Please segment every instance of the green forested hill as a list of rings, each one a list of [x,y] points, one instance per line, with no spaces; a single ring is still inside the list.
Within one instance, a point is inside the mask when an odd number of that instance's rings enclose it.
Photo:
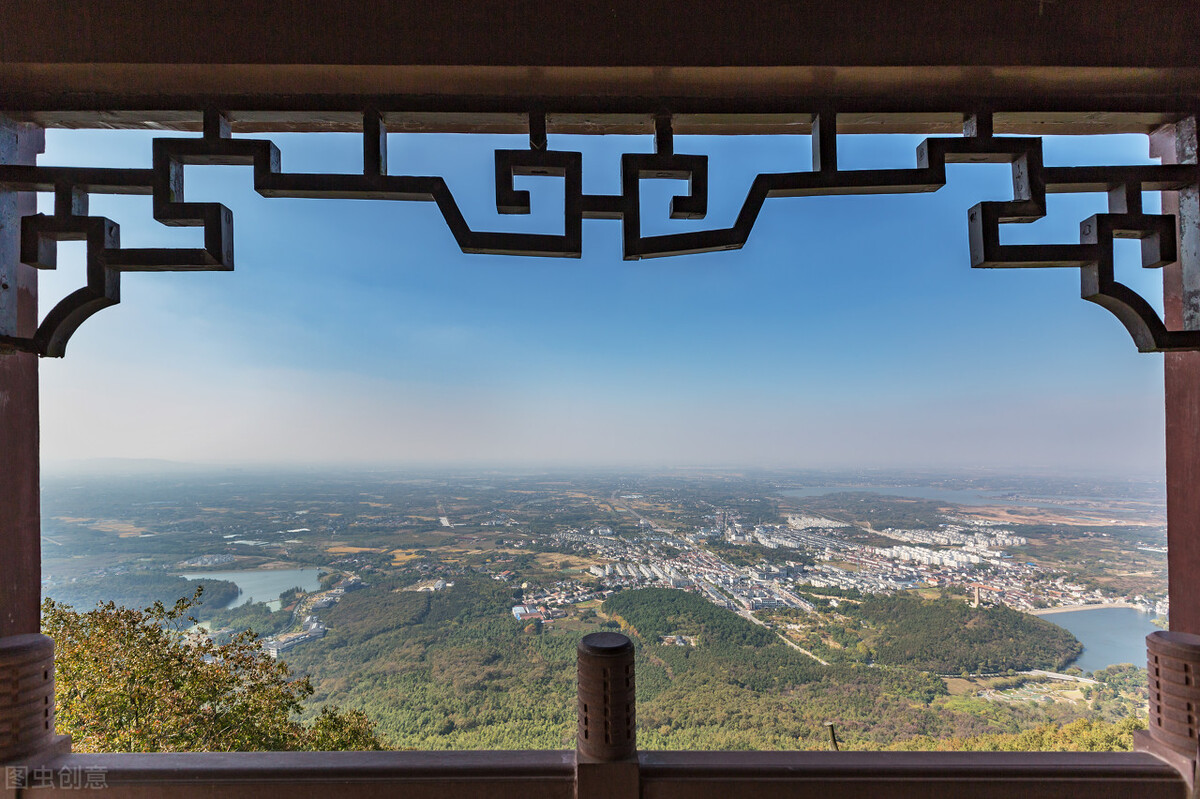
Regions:
[[[616,594],[605,601],[603,607],[604,613],[622,619],[632,631],[644,640],[653,642],[663,635],[680,634],[700,637],[702,646],[723,648],[734,647],[764,648],[779,645],[779,639],[766,629],[714,604],[695,594],[679,590],[660,588],[648,588]]]
[[[363,708],[378,724],[379,731],[395,748],[458,749],[481,748],[564,748],[574,744],[574,637],[526,634],[509,611],[513,602],[511,586],[484,579],[461,579],[451,588],[434,593],[399,590],[412,582],[411,576],[375,580],[370,588],[350,593],[337,605],[321,613],[330,630],[325,638],[288,652],[289,663],[313,676],[317,701],[332,700],[345,707]]]
[[[160,572],[136,571],[99,578],[82,579],[46,590],[46,595],[61,603],[72,605],[81,610],[89,610],[98,603],[111,601],[121,606],[136,608],[148,607],[158,600],[169,607],[182,597],[191,597],[199,585],[204,587],[203,595],[194,606],[197,613],[224,607],[238,596],[238,585],[228,581],[209,579],[193,580]]]
[[[1082,646],[1070,632],[1047,621],[1005,607],[973,608],[955,599],[926,600],[914,595],[899,594],[867,596],[857,607],[848,606],[847,615],[856,616],[865,624],[875,661],[882,664],[904,666],[944,674],[964,671],[992,673],[1009,669],[1022,670],[1037,668],[1054,669],[1064,667],[1082,652]]]
[[[771,749],[822,748],[827,745],[826,721],[836,723],[840,739],[851,748],[878,748],[915,736],[938,738],[1017,732],[1047,718],[1038,710],[947,695],[943,680],[914,670],[846,665],[827,667],[788,647],[772,632],[687,592],[664,589],[628,590],[609,599],[595,620],[572,616],[544,632],[531,633],[508,612],[513,602],[511,585],[465,576],[452,587],[435,593],[398,590],[412,580],[379,578],[367,589],[351,593],[321,616],[331,626],[328,636],[287,653],[290,664],[313,677],[317,700],[366,711],[390,745],[397,748],[571,748],[575,726],[575,649],[579,636],[599,629],[609,612],[627,623],[636,648],[639,746],[648,749]],[[699,636],[697,647],[660,645],[657,636],[676,632]]]

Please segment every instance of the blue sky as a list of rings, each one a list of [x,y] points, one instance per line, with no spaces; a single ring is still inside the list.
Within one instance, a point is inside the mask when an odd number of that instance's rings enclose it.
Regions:
[[[583,259],[534,259],[461,254],[433,204],[265,199],[252,192],[248,167],[187,168],[187,199],[220,200],[234,209],[237,269],[231,273],[124,275],[121,304],[90,319],[72,339],[65,360],[43,360],[43,454],[48,464],[77,457],[147,457],[209,462],[458,462],[560,464],[987,467],[1158,475],[1162,467],[1162,356],[1139,354],[1116,318],[1080,298],[1077,270],[972,270],[967,255],[966,209],[981,200],[1012,196],[1007,165],[951,165],[948,186],[933,195],[770,199],[746,247],[739,251],[630,262],[621,261],[619,222],[585,221]],[[499,217],[494,209],[492,149],[525,146],[522,136],[391,135],[389,169],[395,174],[442,174],[475,229],[559,232],[562,191],[556,178],[517,179],[533,192],[533,215]],[[643,182],[643,229],[648,233],[729,225],[756,172],[808,169],[810,144],[806,136],[677,138],[675,151],[710,155],[710,215],[701,221],[668,221],[666,204],[681,183]],[[152,133],[49,131],[43,163],[148,167]],[[276,135],[286,171],[361,172],[361,144],[357,135]],[[151,219],[149,198],[92,197],[91,210],[121,222],[123,246],[196,245],[199,231],[164,227]],[[552,137],[550,147],[584,152],[584,191],[616,193],[620,153],[651,149],[650,137]],[[1145,136],[1046,139],[1047,164],[1147,163]],[[1045,221],[1005,229],[1005,241],[1078,241],[1078,221],[1105,208],[1103,195],[1054,195]],[[839,141],[841,168],[913,167],[916,136],[842,136]],[[44,308],[82,281],[82,244],[61,248],[59,269],[42,281]],[[1136,242],[1122,242],[1119,277],[1161,306],[1159,276],[1136,266]]]

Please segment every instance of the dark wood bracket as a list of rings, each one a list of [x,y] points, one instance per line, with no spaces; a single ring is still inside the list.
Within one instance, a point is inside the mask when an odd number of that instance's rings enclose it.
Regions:
[[[387,174],[387,128],[379,109],[362,114],[363,174],[290,174],[282,171],[279,149],[268,139],[233,139],[227,114],[212,108],[204,112],[200,139],[155,139],[151,170],[0,165],[0,190],[54,192],[55,212],[22,218],[21,259],[25,264],[52,270],[58,240],[87,241],[87,282],[48,312],[32,337],[0,336],[0,351],[25,351],[60,358],[72,333],[92,314],[119,301],[120,273],[132,271],[232,270],[233,226],[231,210],[220,204],[184,200],[185,165],[242,165],[252,167],[254,189],[264,197],[365,199],[434,202],[463,252],[558,257],[581,257],[583,219],[620,220],[625,260],[739,249],[746,243],[765,201],[778,197],[934,192],[946,185],[946,163],[1010,163],[1012,168],[1013,200],[981,203],[969,210],[970,256],[973,267],[1072,267],[1080,269],[1082,296],[1116,314],[1142,352],[1200,350],[1200,327],[1171,331],[1146,300],[1114,279],[1113,242],[1117,237],[1141,239],[1144,267],[1158,268],[1176,261],[1176,216],[1143,214],[1142,191],[1195,192],[1200,185],[1200,167],[1195,162],[1142,166],[1044,167],[1040,137],[995,137],[991,112],[964,113],[963,137],[928,138],[917,149],[914,169],[838,170],[836,111],[827,108],[810,115],[813,147],[812,170],[756,175],[731,227],[653,236],[642,235],[639,186],[644,179],[688,180],[688,193],[674,197],[668,212],[673,219],[703,219],[708,205],[708,157],[675,153],[672,115],[665,109],[655,114],[655,152],[622,155],[620,195],[584,194],[582,153],[549,149],[545,109],[529,111],[529,149],[495,151],[495,205],[502,214],[530,214],[530,194],[514,188],[514,176],[549,175],[564,179],[563,233],[559,235],[475,231],[469,226],[443,177]],[[167,225],[203,227],[203,248],[122,248],[116,223],[87,213],[89,194],[152,195],[154,218]],[[1035,221],[1046,214],[1045,195],[1056,192],[1106,192],[1110,210],[1082,222],[1079,244],[1000,244],[1000,225]]]

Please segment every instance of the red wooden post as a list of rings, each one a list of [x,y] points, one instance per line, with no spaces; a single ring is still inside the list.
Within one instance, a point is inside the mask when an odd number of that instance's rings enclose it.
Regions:
[[[40,506],[38,383],[38,356],[27,353],[0,354],[0,546],[4,554],[0,559],[0,638],[39,632],[40,570]],[[19,263],[20,216],[36,212],[36,198],[30,193],[0,192],[0,334],[32,336],[37,324],[37,270]],[[42,131],[30,126],[7,124],[0,118],[0,163],[33,163],[42,148]]]
[[[1153,633],[1147,637],[1150,703],[1150,730],[1134,732],[1134,749],[1150,752],[1177,767],[1186,780],[1192,795],[1197,791],[1197,766],[1200,756],[1197,749],[1195,716],[1191,713],[1197,675],[1192,673],[1200,663],[1200,535],[1200,352],[1165,353],[1164,358],[1170,633]],[[1175,193],[1163,192],[1163,213],[1177,215],[1178,261],[1164,269],[1164,320],[1169,329],[1200,329],[1200,195],[1195,187]],[[1151,136],[1151,155],[1160,158],[1164,164],[1197,162],[1197,129],[1195,116],[1161,128]]]
[[[1200,635],[1200,528],[1200,352],[1165,353],[1166,460],[1170,629]],[[1164,299],[1165,321],[1170,329],[1200,329],[1200,198],[1195,189],[1163,194],[1163,212],[1178,216],[1179,260],[1164,269]],[[1163,163],[1196,162],[1197,134],[1195,117],[1162,128],[1151,137],[1151,155],[1161,157]]]
[[[0,682],[11,687],[0,693],[0,763],[64,750],[70,742],[54,733],[53,641],[40,633],[40,506],[38,358],[30,353],[0,353],[0,553]],[[20,217],[36,212],[36,198],[30,193],[0,192],[0,334],[30,337],[37,325],[37,271],[19,263]],[[34,163],[44,144],[41,128],[0,120],[0,163]]]

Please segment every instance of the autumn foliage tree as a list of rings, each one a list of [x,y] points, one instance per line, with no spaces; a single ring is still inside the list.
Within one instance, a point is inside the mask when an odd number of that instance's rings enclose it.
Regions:
[[[84,752],[308,750],[382,749],[371,722],[359,711],[342,711],[326,707],[311,724],[298,721],[303,701],[314,692],[307,678],[293,679],[285,662],[274,661],[263,651],[251,630],[237,634],[228,644],[216,645],[205,635],[186,632],[193,620],[187,614],[197,596],[180,600],[172,608],[159,603],[140,611],[110,603],[82,612],[47,598],[42,607],[42,631],[55,639],[56,714],[58,731],[72,736],[74,750]]]
[[[953,751],[1130,751],[1133,747],[1133,732],[1146,729],[1146,720],[1131,716],[1113,723],[1086,718],[1063,724],[1048,723],[1020,732],[936,739],[928,736],[919,736],[891,745],[889,749]]]

